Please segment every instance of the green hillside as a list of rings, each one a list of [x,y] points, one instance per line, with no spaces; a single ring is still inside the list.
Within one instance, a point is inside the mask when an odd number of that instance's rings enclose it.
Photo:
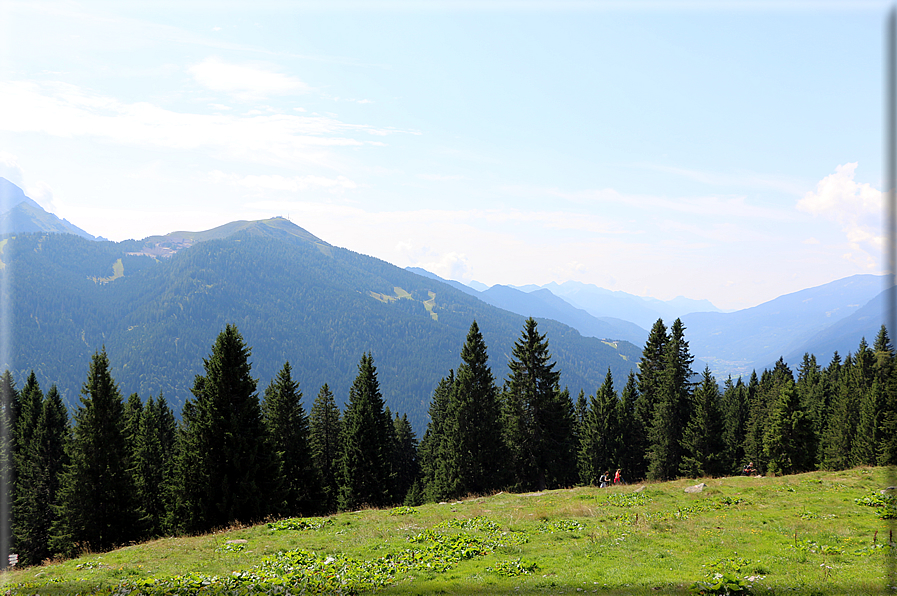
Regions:
[[[239,222],[185,239],[154,237],[143,241],[91,242],[67,234],[25,234],[9,239],[0,256],[10,272],[12,351],[10,362],[2,363],[20,380],[33,368],[42,386],[58,385],[66,403],[75,404],[92,354],[105,345],[123,394],[138,393],[145,398],[162,392],[177,411],[182,406],[214,339],[228,323],[235,323],[252,350],[253,373],[263,388],[288,359],[309,404],[321,385],[328,382],[340,402],[345,400],[361,354],[372,351],[387,404],[394,411],[406,412],[417,432],[422,434],[431,393],[439,380],[458,365],[460,349],[472,320],[476,319],[485,337],[495,377],[504,379],[511,350],[523,327],[524,318],[488,305],[441,282],[425,278],[382,261],[327,244],[282,218],[260,222]],[[626,342],[602,342],[553,321],[539,321],[560,370],[562,387],[594,393],[609,366],[621,385],[641,355],[639,349]],[[165,257],[151,254],[167,242]]]
[[[893,500],[879,492],[892,481],[884,468],[859,468],[837,472],[819,472],[776,478],[733,477],[703,480],[708,485],[697,494],[683,492],[699,479],[600,489],[592,487],[524,494],[504,493],[418,507],[348,512],[325,518],[295,518],[249,527],[236,527],[204,536],[165,538],[100,554],[15,571],[4,576],[10,594],[298,594],[302,593],[465,594],[815,594],[884,594],[886,563],[893,554],[888,546],[889,515],[894,515]]]

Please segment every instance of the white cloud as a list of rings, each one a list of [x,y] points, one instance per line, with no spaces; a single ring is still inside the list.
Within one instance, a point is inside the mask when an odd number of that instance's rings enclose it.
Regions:
[[[465,179],[467,177],[460,175],[452,175],[430,174],[418,174],[417,177],[422,180],[439,182],[454,181]]]
[[[227,93],[243,101],[262,99],[272,95],[281,95],[310,92],[311,88],[299,79],[258,66],[250,65],[228,64],[217,58],[212,57],[187,69],[198,83],[210,90]]]
[[[279,191],[296,192],[316,187],[334,190],[356,189],[359,185],[344,176],[333,178],[312,175],[302,176],[286,177],[278,175],[250,175],[242,177],[232,174],[227,174],[217,170],[209,173],[209,178],[214,182],[223,182],[259,191]]]
[[[122,144],[184,150],[208,150],[216,157],[283,165],[301,163],[334,168],[339,160],[332,151],[337,148],[382,145],[378,142],[356,139],[355,135],[381,130],[365,125],[349,124],[330,117],[272,113],[254,115],[185,113],[172,111],[144,102],[126,103],[64,83],[40,83],[28,81],[8,81],[0,83],[0,130],[12,132],[36,132],[58,137],[91,137]],[[386,134],[400,131],[385,129]]]
[[[23,190],[26,196],[37,202],[41,207],[50,212],[54,213],[58,213],[58,207],[54,202],[53,192],[49,185],[41,181],[31,184],[26,183],[24,172],[19,164],[16,156],[9,153],[0,152],[0,176],[8,180]],[[4,211],[9,207],[6,205],[1,205],[0,211]]]
[[[19,165],[17,159],[14,155],[0,151],[0,176],[8,180],[21,188],[24,186],[24,178],[22,169]]]
[[[808,192],[797,203],[797,209],[832,221],[840,225],[853,252],[844,255],[845,258],[868,268],[870,259],[874,261],[881,253],[884,246],[884,237],[882,231],[882,193],[867,183],[859,183],[854,180],[857,162],[837,166],[835,173],[825,177],[817,185],[816,192]],[[857,251],[866,252],[864,256],[853,254]]]

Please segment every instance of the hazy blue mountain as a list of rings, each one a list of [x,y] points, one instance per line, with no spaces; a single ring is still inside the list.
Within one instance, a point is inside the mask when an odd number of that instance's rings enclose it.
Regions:
[[[837,323],[857,313],[882,291],[883,277],[872,275],[856,275],[816,287],[785,295],[754,307],[730,313],[693,313],[682,317],[690,347],[693,354],[709,363],[715,373],[749,374],[753,369],[761,370],[781,357],[803,351],[811,346],[810,340],[823,332]],[[852,331],[845,327],[842,345],[856,347],[861,334],[848,337]],[[821,340],[817,345],[821,350],[826,344]],[[866,339],[871,343],[874,339],[873,334]]]
[[[855,352],[862,338],[866,339],[867,344],[872,347],[882,325],[886,323],[885,318],[887,292],[882,292],[848,316],[841,319],[811,337],[799,347],[784,355],[785,359],[795,370],[805,353],[815,354],[819,366],[827,366],[836,351],[844,358],[849,352]],[[893,332],[888,330],[893,342]]]
[[[576,329],[581,335],[606,339],[621,339],[642,347],[649,332],[632,323],[610,317],[595,317],[555,295],[551,291],[533,286],[534,291],[523,291],[511,286],[495,285],[482,291],[478,291],[457,281],[446,280],[421,268],[410,267],[406,269],[421,275],[442,281],[464,292],[477,297],[494,306],[522,315],[555,320]]]
[[[70,233],[91,240],[96,240],[97,238],[64,219],[60,219],[55,215],[46,211],[36,202],[25,195],[21,188],[4,178],[0,177],[0,207],[6,210],[0,214],[0,235],[39,232]]]
[[[631,322],[644,329],[650,329],[658,318],[671,322],[691,312],[708,311],[720,311],[707,300],[694,300],[682,297],[678,297],[670,301],[663,301],[651,298],[644,298],[620,291],[613,291],[580,282],[569,281],[561,284],[553,282],[540,287],[548,290],[575,306],[584,310],[595,317],[610,317]],[[535,286],[522,286],[523,291],[529,291]]]
[[[647,338],[647,331],[630,322],[608,317],[600,318],[594,317],[583,309],[577,308],[546,289],[542,289],[527,293],[508,286],[496,285],[480,293],[480,297],[489,304],[523,315],[552,319],[575,328],[583,335],[605,339],[621,339],[642,346]]]
[[[372,351],[386,402],[394,412],[406,412],[415,429],[422,434],[433,387],[460,362],[460,351],[472,320],[476,319],[487,343],[492,370],[500,385],[506,376],[508,360],[526,317],[494,307],[443,282],[412,273],[376,259],[332,246],[282,218],[256,222],[240,222],[204,233],[177,233],[139,241],[93,242],[68,234],[19,234],[5,244],[1,261],[14,273],[6,300],[16,298],[11,321],[12,362],[0,363],[22,381],[32,368],[43,386],[58,385],[67,404],[74,405],[86,377],[91,355],[104,346],[112,362],[112,373],[125,395],[135,392],[144,397],[163,393],[178,411],[189,396],[193,381],[219,332],[229,323],[235,323],[252,349],[253,372],[261,391],[289,359],[309,407],[322,383],[328,382],[340,402],[345,401],[362,353]],[[539,319],[539,331],[546,334],[563,383],[573,392],[595,393],[609,367],[621,384],[640,357],[640,348],[625,341],[600,341],[553,320]]]
[[[471,296],[480,297],[481,292],[460,282],[452,280],[447,280],[422,268],[416,267],[406,267],[406,270],[430,279],[437,280]]]

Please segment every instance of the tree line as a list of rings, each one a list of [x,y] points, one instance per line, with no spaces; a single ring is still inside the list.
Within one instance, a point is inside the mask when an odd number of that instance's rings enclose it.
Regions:
[[[419,444],[406,415],[393,414],[383,401],[372,354],[363,354],[342,413],[326,383],[320,389],[307,416],[290,363],[286,362],[259,398],[257,381],[251,377],[250,351],[236,327],[229,324],[217,338],[177,422],[163,395],[143,401],[136,393],[124,399],[112,377],[105,349],[93,355],[79,405],[71,419],[54,386],[44,395],[33,372],[18,390],[8,370],[0,379],[8,441],[2,448],[12,479],[12,547],[22,564],[36,564],[48,558],[102,550],[152,537],[197,533],[278,516],[307,515],[403,503],[411,505],[501,490],[523,491],[596,484],[603,473],[619,468],[628,481],[737,474],[750,461],[759,473],[787,474],[811,470],[897,464],[897,418],[895,353],[884,326],[871,349],[863,339],[857,350],[842,360],[838,353],[824,369],[807,353],[795,376],[783,360],[747,381],[726,379],[721,389],[708,368],[696,376],[682,323],[677,319],[668,330],[661,319],[652,327],[637,373],[631,372],[619,393],[610,370],[594,395],[573,397],[560,384],[547,340],[530,317],[513,349],[507,376],[500,388],[488,364],[487,346],[475,320],[470,327],[457,369],[450,370],[433,391],[427,428]]]

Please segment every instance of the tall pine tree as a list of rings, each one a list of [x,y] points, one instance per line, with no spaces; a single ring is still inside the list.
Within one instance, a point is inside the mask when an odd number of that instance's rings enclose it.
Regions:
[[[339,460],[341,452],[340,440],[342,423],[339,410],[329,386],[325,383],[321,388],[312,406],[309,421],[309,438],[311,457],[320,479],[322,495],[319,508],[323,512],[329,512],[336,511],[339,488],[338,477]]]
[[[648,471],[648,453],[650,445],[649,438],[656,405],[659,399],[664,371],[666,346],[670,338],[662,319],[658,319],[652,327],[642,352],[642,357],[638,364],[638,396],[635,406],[633,441],[631,448],[636,457],[630,471],[630,478],[634,480],[647,477]]]
[[[236,521],[249,522],[263,519],[279,503],[280,489],[279,462],[266,439],[256,387],[256,380],[251,377],[250,350],[235,326],[228,325],[217,337],[208,360],[204,359],[204,375],[197,375],[192,392],[195,398],[186,403],[182,415],[182,431],[176,471],[176,522],[181,532],[193,533],[223,527]]]
[[[681,441],[682,453],[682,460],[679,466],[679,472],[688,477],[697,478],[707,476],[720,476],[723,472],[723,459],[725,452],[725,446],[723,442],[723,431],[724,427],[720,409],[720,396],[718,386],[710,371],[709,366],[705,366],[700,384],[693,393],[691,403],[691,416],[683,432]]]
[[[511,371],[505,384],[504,401],[505,436],[510,453],[511,483],[521,490],[554,488],[575,482],[576,470],[572,428],[574,415],[573,405],[568,392],[559,389],[560,372],[554,370],[545,336],[538,333],[536,321],[530,317],[525,323],[521,337],[515,344],[509,364]]]
[[[469,494],[480,494],[500,488],[502,481],[503,464],[506,460],[506,451],[501,435],[501,415],[500,404],[492,373],[488,366],[486,346],[477,324],[473,320],[461,353],[462,363],[458,368],[447,405],[443,429],[444,443],[448,448],[443,455],[449,459],[446,463],[453,478],[453,497]]]
[[[264,423],[271,442],[271,446],[280,456],[282,465],[281,470],[283,481],[283,508],[280,512],[289,515],[310,515],[317,506],[321,496],[320,480],[312,459],[309,443],[309,421],[302,404],[302,396],[298,382],[293,379],[291,366],[287,361],[266,390],[262,410]]]
[[[140,515],[140,525],[145,535],[153,537],[164,535],[171,531],[170,522],[170,513],[174,497],[173,490],[174,455],[176,434],[176,425],[174,416],[162,394],[156,399],[150,398],[143,407],[136,433],[134,448],[134,478],[138,511]]]
[[[428,411],[430,420],[419,448],[419,454],[423,487],[423,496],[426,501],[436,502],[444,500],[460,492],[457,486],[458,478],[450,464],[449,452],[452,446],[448,444],[446,429],[446,417],[454,386],[454,371],[450,370],[448,376],[441,379],[434,391]]]
[[[600,477],[603,473],[619,466],[619,443],[618,398],[614,389],[611,371],[609,367],[604,381],[594,396],[590,396],[588,409],[585,416],[582,435],[579,447],[580,481],[584,484],[597,485]]]
[[[68,435],[68,414],[55,386],[52,386],[42,403],[41,410],[35,425],[32,439],[20,454],[21,465],[19,469],[18,484],[20,488],[15,505],[16,515],[13,526],[17,554],[21,565],[35,565],[52,556],[50,548],[50,530],[57,518],[57,510],[59,503],[59,489],[63,469],[68,460],[65,448]]]
[[[359,371],[350,390],[349,399],[343,418],[343,433],[339,480],[340,484],[338,503],[341,510],[354,509],[364,505],[377,507],[389,504],[394,500],[390,490],[393,423],[386,413],[372,356],[365,353],[358,366]]]
[[[670,329],[669,339],[664,349],[663,371],[659,381],[655,405],[648,436],[650,444],[648,451],[648,477],[657,480],[667,480],[675,477],[679,470],[682,455],[681,440],[683,431],[689,421],[692,384],[690,379],[693,375],[691,367],[693,360],[684,337],[685,328],[680,319],[676,319]]]
[[[75,413],[69,452],[69,463],[64,469],[60,486],[58,515],[52,526],[51,550],[56,553],[72,555],[80,549],[102,551],[135,539],[136,520],[132,477],[128,469],[129,455],[124,433],[124,404],[118,388],[111,375],[109,362],[105,349],[93,355],[87,380],[81,390],[81,405]]]

